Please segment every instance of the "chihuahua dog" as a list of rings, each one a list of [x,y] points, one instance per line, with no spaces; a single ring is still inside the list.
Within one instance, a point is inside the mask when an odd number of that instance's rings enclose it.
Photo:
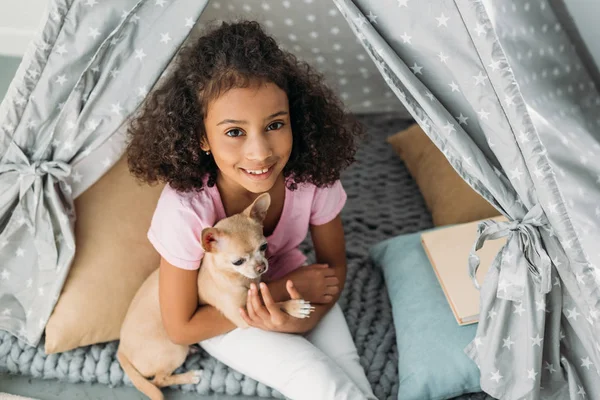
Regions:
[[[270,204],[270,195],[266,193],[261,195],[243,212],[221,220],[213,227],[202,230],[202,245],[205,252],[198,275],[198,292],[200,305],[207,304],[214,306],[239,328],[248,328],[240,314],[238,309],[246,305],[247,293],[251,283],[259,284],[261,275],[268,271],[268,262],[265,254],[267,247],[262,224]],[[117,357],[123,369],[136,388],[153,400],[159,400],[164,398],[159,388],[179,384],[196,384],[200,382],[201,370],[172,375],[174,371],[182,365],[189,353],[194,351],[190,346],[175,344],[170,340],[162,323],[159,299],[159,273],[157,269],[144,282],[133,298],[121,328]],[[296,318],[307,318],[314,309],[309,302],[299,299],[277,303],[283,311]]]

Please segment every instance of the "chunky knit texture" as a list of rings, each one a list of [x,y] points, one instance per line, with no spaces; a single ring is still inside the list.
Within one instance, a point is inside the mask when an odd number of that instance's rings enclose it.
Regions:
[[[349,199],[342,214],[346,234],[348,261],[347,283],[339,302],[344,312],[368,378],[378,399],[396,399],[398,390],[398,357],[390,302],[381,272],[373,267],[367,256],[370,247],[380,241],[396,235],[418,231],[432,226],[431,219],[417,186],[402,163],[385,141],[386,137],[408,126],[412,122],[400,120],[390,115],[370,115],[360,117],[369,134],[368,140],[362,144],[355,164],[341,177]],[[117,342],[88,346],[59,354],[45,355],[43,341],[36,347],[30,347],[4,332],[0,332],[0,371],[49,379],[57,379],[73,382],[98,382],[113,386],[131,383],[124,374],[115,356]],[[282,398],[281,394],[227,367],[205,353],[190,355],[180,370],[204,369],[202,380],[197,386],[185,385],[184,390],[196,391],[201,394],[220,393]],[[456,398],[463,400],[483,400],[492,398],[481,393]],[[315,260],[307,239],[302,247],[311,260]]]

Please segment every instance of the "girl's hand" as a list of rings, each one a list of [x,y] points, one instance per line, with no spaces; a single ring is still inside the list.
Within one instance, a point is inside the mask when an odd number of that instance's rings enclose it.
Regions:
[[[252,284],[248,294],[246,307],[247,311],[240,307],[240,314],[249,326],[265,330],[272,331],[290,333],[300,333],[306,331],[305,323],[301,319],[293,317],[281,310],[277,303],[275,303],[266,284],[260,282],[260,290],[264,304],[261,299],[255,284]],[[303,298],[289,279],[286,284],[286,288],[292,300]]]
[[[293,271],[284,278],[293,281],[295,287],[303,294],[303,298],[313,304],[325,304],[329,303],[333,300],[335,295],[339,293],[339,280],[332,269],[326,264],[311,264],[313,265],[304,266]]]

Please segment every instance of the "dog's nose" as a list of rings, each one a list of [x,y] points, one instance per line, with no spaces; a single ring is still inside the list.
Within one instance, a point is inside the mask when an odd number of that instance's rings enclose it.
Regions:
[[[265,264],[260,264],[256,266],[256,271],[261,274],[265,272],[266,271],[266,267]]]

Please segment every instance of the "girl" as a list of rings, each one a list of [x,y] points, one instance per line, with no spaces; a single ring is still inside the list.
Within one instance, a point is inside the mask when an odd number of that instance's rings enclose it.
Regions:
[[[342,104],[324,84],[321,77],[306,64],[280,49],[273,38],[265,34],[257,22],[224,23],[181,52],[171,75],[150,95],[140,113],[130,126],[128,151],[129,167],[135,176],[147,183],[166,182],[147,236],[161,256],[159,290],[162,319],[171,341],[183,344],[199,343],[209,354],[238,371],[277,390],[291,399],[375,399],[360,363],[354,343],[337,300],[345,282],[346,266],[344,234],[340,214],[346,200],[346,194],[339,180],[340,172],[354,160],[356,139],[362,132],[359,124],[344,113]],[[264,284],[250,288],[246,310],[239,310],[251,328],[238,329],[212,306],[198,306],[197,275],[203,254],[200,232],[221,219],[244,210],[262,192],[270,192],[271,204],[264,222],[264,232],[268,245],[269,270],[263,276]],[[317,307],[309,319],[299,319],[288,316],[272,304],[293,297],[307,299]],[[307,234],[309,226],[318,264],[305,265],[306,258],[298,247]]]

